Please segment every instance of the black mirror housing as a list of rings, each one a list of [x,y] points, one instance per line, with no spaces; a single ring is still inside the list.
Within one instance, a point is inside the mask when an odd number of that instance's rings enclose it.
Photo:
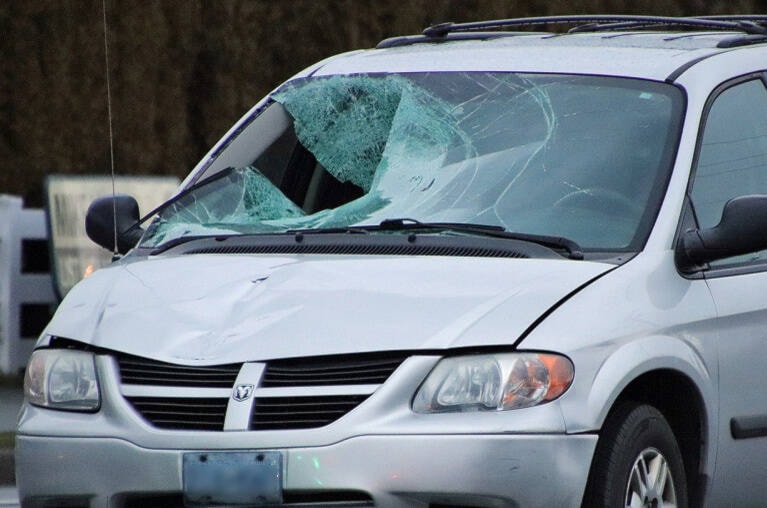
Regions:
[[[697,229],[688,230],[681,235],[677,251],[677,263],[684,272],[702,266],[709,262],[728,257],[756,252],[767,248],[767,195],[749,195],[733,198],[725,204],[719,224],[711,228],[701,230]]]
[[[99,197],[91,203],[86,214],[85,223],[86,232],[89,238],[97,244],[111,251],[125,254],[137,244],[144,232],[139,226],[140,217],[138,204],[134,197],[121,194]],[[117,239],[117,244],[115,249],[115,235]]]

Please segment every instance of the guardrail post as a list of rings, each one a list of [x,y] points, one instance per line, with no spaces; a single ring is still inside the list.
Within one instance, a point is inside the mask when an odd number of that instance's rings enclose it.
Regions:
[[[12,301],[12,288],[15,274],[20,272],[19,240],[16,234],[16,224],[23,205],[22,199],[14,196],[0,195],[0,373],[11,373],[14,369],[16,353],[16,342],[13,338],[18,337],[19,329],[19,323],[18,316],[14,314],[16,307]]]
[[[55,297],[47,259],[47,237],[45,213],[38,209],[24,209],[22,198],[0,194],[0,372],[13,375],[24,369],[38,334],[46,324],[57,302]]]

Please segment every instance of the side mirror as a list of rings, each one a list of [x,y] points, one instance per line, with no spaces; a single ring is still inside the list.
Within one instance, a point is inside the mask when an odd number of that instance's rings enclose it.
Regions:
[[[111,251],[116,251],[121,254],[125,254],[137,244],[144,232],[139,226],[140,216],[138,202],[131,196],[118,194],[98,198],[92,202],[87,211],[85,221],[86,232],[89,238],[97,244]],[[118,242],[115,250],[115,235]]]
[[[767,195],[750,195],[733,198],[725,204],[719,224],[711,228],[702,230],[694,229],[683,232],[676,252],[677,264],[682,271],[694,271],[709,262],[728,257],[760,251],[767,248]]]

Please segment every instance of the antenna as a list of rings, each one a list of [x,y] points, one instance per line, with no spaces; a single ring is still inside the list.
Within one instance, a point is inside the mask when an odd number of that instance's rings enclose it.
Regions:
[[[103,24],[104,33],[105,65],[106,83],[108,115],[110,153],[110,160],[112,188],[113,220],[114,241],[113,260],[119,258],[119,254],[117,248],[117,239],[118,235],[117,226],[116,194],[115,185],[115,171],[114,148],[113,123],[111,98],[110,79],[109,53],[108,48],[108,32],[106,8],[106,0],[102,0]]]

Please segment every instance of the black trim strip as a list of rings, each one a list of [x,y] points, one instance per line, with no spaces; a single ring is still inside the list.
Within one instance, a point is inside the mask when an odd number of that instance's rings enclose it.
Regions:
[[[719,51],[706,54],[701,56],[697,58],[691,60],[682,65],[669,74],[665,80],[667,83],[672,84],[685,72],[692,67],[702,61],[714,56],[715,56],[723,53],[727,51]]]
[[[247,357],[242,360],[243,363],[254,362],[266,363],[295,361],[326,361],[344,357],[355,359],[360,358],[388,356],[394,358],[416,356],[433,356],[446,357],[479,354],[508,353],[516,350],[513,344],[492,344],[488,345],[476,345],[438,349],[388,350],[378,350],[355,353],[341,353],[330,355],[323,355],[271,358],[255,358]],[[70,339],[58,337],[53,337],[49,346],[45,346],[37,349],[71,349],[94,352],[96,354],[115,356],[131,354],[116,350],[93,346],[86,343]],[[563,303],[566,299],[604,275],[614,270],[616,267],[592,279],[563,299],[559,304]],[[548,350],[525,349],[520,351],[528,353],[541,352],[552,352]],[[195,365],[190,367],[220,367],[225,364],[214,364],[208,365]],[[185,367],[190,365],[184,364],[170,364],[179,367]],[[163,362],[144,357],[138,357],[154,361]],[[527,332],[532,331],[532,326]]]
[[[730,427],[732,436],[735,440],[763,437],[767,437],[767,415],[751,415],[747,416],[733,417],[730,421]]]
[[[166,249],[159,247],[152,254],[185,255],[208,254],[226,255],[261,254],[293,254],[386,255],[439,256],[454,256],[473,257],[562,259],[562,255],[550,248],[536,243],[512,239],[450,235],[408,234],[368,234],[351,231],[346,233],[300,234],[270,234],[196,238]]]
[[[566,302],[578,293],[595,282],[623,265],[620,265],[613,268],[606,270],[583,283],[579,286],[563,297],[537,318],[519,337],[513,344],[513,350],[515,350],[527,351],[520,348],[520,344],[532,333],[535,328],[545,320]]]

